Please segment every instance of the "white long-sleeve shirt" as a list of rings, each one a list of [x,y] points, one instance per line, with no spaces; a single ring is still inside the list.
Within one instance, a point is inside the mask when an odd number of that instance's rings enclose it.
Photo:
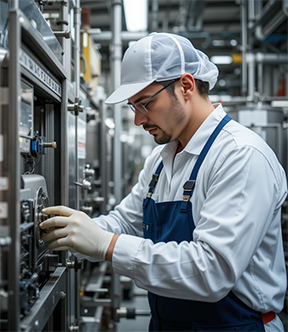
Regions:
[[[177,142],[171,142],[164,146],[156,147],[146,161],[144,167],[139,176],[139,180],[130,193],[108,216],[101,216],[95,220],[102,228],[120,235],[115,245],[112,262],[115,273],[131,277],[138,286],[159,295],[170,297],[209,302],[219,301],[232,290],[242,301],[255,310],[261,312],[275,311],[276,313],[282,311],[286,286],[286,275],[281,230],[281,207],[287,195],[287,187],[286,176],[274,153],[258,135],[233,120],[224,127],[213,144],[204,161],[197,176],[195,189],[191,200],[195,228],[192,242],[183,242],[179,244],[173,242],[153,244],[150,239],[143,239],[142,220],[142,202],[148,191],[148,185],[159,163],[163,159],[164,166],[152,197],[156,202],[182,200],[183,185],[188,179],[195,163],[204,145],[216,126],[226,114],[219,104],[196,132],[183,150],[175,156]]]

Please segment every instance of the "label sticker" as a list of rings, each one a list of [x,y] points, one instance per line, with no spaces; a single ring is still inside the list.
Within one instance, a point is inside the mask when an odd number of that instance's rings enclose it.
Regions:
[[[8,178],[6,177],[0,177],[0,191],[7,190],[8,188]]]
[[[83,120],[78,118],[78,158],[81,159],[85,159],[86,157],[86,122]]]
[[[8,218],[8,202],[0,202],[0,219],[3,219]]]

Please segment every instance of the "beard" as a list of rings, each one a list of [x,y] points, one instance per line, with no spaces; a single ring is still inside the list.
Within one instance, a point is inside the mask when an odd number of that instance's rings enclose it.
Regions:
[[[167,133],[163,131],[163,135],[161,137],[157,138],[156,134],[154,137],[154,140],[157,144],[162,145],[160,144],[165,144],[171,141],[172,135],[168,135]]]
[[[175,126],[179,125],[184,121],[185,117],[185,112],[184,112],[182,107],[176,96],[171,97],[171,104],[169,110],[169,114],[173,114],[173,118],[174,122],[173,126]],[[144,124],[143,127],[145,130],[149,129],[158,128],[161,132],[162,130],[162,135],[158,136],[157,134],[153,135],[154,136],[154,140],[157,144],[161,145],[162,144],[166,144],[170,142],[172,138],[172,134],[170,134],[166,132],[158,126],[156,125]],[[172,120],[171,118],[170,121]]]
[[[167,134],[164,130],[162,130],[159,126],[155,125],[144,124],[143,127],[145,130],[157,128],[164,133],[158,138],[157,136],[159,135],[154,134],[154,141],[158,144],[165,144],[171,141],[172,135]]]

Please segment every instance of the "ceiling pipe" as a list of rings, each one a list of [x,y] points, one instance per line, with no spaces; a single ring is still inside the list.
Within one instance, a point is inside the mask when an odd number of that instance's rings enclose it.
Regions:
[[[154,31],[158,31],[158,0],[152,0],[152,16],[151,29],[154,33]]]
[[[281,54],[267,53],[263,53],[259,52],[255,54],[255,61],[259,63],[274,64],[287,64],[287,54]]]
[[[287,62],[287,54],[283,54],[265,53],[257,52],[259,53],[247,53],[244,60],[242,57],[242,62],[244,61],[247,63],[248,75],[249,80],[248,83],[248,94],[247,99],[249,100],[253,100],[255,95],[255,74],[256,64],[258,64],[258,69],[261,71],[259,73],[258,71],[259,79],[259,80],[263,79],[261,70],[262,70],[261,66],[259,66],[259,65],[268,64],[286,64]],[[261,83],[258,87],[258,91],[259,93],[263,92],[262,81],[261,82]]]
[[[247,45],[247,14],[246,1],[244,0],[245,1],[242,0],[240,4],[241,14],[241,28],[242,52],[242,95],[245,97],[247,94],[247,65],[246,61]]]
[[[265,29],[260,25],[255,27],[255,35],[256,39],[260,41],[264,41],[272,32],[276,30],[278,26],[284,22],[287,18],[283,11],[281,11],[278,13],[270,20],[269,25],[267,23],[267,27]]]
[[[103,31],[103,32],[99,29],[89,29],[88,32],[93,38],[94,42],[99,42],[108,41],[108,42],[112,41],[113,33],[112,31]],[[120,32],[120,41],[126,41],[137,40],[148,35],[149,32],[133,32],[124,31]]]

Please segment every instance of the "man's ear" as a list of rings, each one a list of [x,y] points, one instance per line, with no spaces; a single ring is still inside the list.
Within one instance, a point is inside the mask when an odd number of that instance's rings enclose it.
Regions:
[[[192,75],[188,73],[184,73],[179,80],[181,85],[181,90],[183,94],[185,100],[189,100],[192,96],[195,90],[195,81]]]

